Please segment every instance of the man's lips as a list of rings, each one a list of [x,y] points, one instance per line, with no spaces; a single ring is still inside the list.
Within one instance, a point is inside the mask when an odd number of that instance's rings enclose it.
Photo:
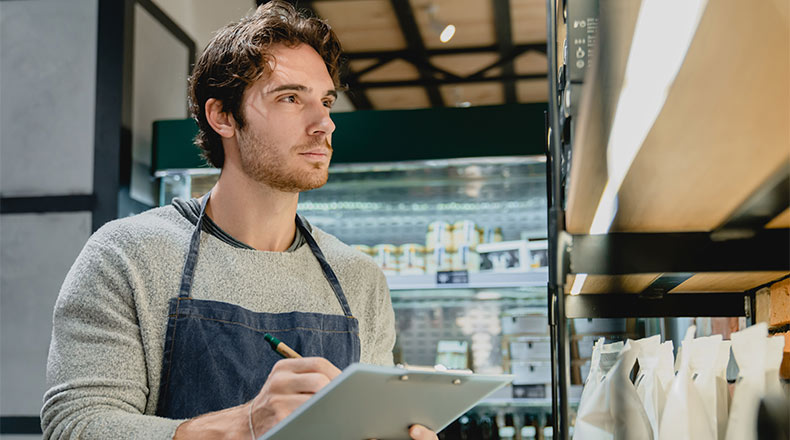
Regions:
[[[329,152],[328,150],[324,149],[319,149],[315,150],[311,150],[306,152],[299,153],[302,155],[313,156],[317,157],[320,156],[328,156]]]

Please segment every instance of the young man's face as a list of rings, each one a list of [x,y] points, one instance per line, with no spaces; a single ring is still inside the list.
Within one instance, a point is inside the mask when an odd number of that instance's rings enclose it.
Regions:
[[[300,192],[320,187],[326,183],[328,176],[328,168],[332,154],[331,135],[335,128],[328,111],[336,99],[335,87],[323,60],[313,48],[303,44],[293,48],[279,44],[272,47],[271,53],[275,61],[273,70],[270,76],[253,84],[245,91],[242,103],[243,113],[246,124],[237,134],[242,169],[251,178],[281,191]]]

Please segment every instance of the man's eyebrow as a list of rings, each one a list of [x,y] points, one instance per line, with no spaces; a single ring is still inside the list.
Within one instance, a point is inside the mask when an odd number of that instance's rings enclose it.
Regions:
[[[266,95],[282,91],[290,90],[297,91],[311,91],[308,87],[298,84],[285,84],[276,87],[272,89],[265,92]]]
[[[337,99],[338,95],[337,91],[335,89],[331,89],[326,92],[325,96],[331,96]]]

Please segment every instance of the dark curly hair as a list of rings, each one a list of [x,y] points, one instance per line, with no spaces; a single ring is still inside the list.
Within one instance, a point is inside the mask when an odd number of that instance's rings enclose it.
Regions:
[[[271,74],[269,48],[276,44],[284,44],[291,48],[304,43],[314,48],[324,61],[335,86],[339,88],[339,63],[341,48],[339,40],[329,25],[324,21],[296,10],[292,5],[281,0],[275,0],[259,6],[253,14],[220,29],[207,46],[195,64],[189,83],[190,109],[192,116],[198,123],[199,131],[194,142],[202,151],[203,157],[214,167],[223,168],[225,156],[221,138],[208,123],[205,111],[205,104],[210,97],[221,101],[223,111],[231,114],[241,129],[245,124],[241,104],[244,91],[254,82]]]

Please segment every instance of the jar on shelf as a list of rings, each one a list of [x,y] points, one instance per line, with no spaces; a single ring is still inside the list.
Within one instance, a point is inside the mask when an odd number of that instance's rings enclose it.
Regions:
[[[361,252],[366,255],[371,256],[372,256],[372,249],[370,246],[359,244],[352,244],[351,247]]]
[[[503,241],[503,235],[501,227],[485,227],[483,231],[481,238],[481,243],[492,243],[499,242]]]
[[[399,273],[402,275],[418,275],[426,273],[425,247],[419,244],[413,243],[408,243],[399,247]]]
[[[380,244],[373,247],[372,251],[374,260],[384,273],[386,275],[397,275],[398,271],[398,267],[397,252],[398,248],[394,245],[390,244]]]
[[[429,252],[439,246],[446,248],[452,247],[452,228],[449,223],[441,221],[436,221],[429,224],[426,236],[426,248]]]
[[[447,271],[452,270],[452,262],[451,255],[447,248],[443,246],[437,246],[426,252],[425,256],[426,262],[426,273],[431,274],[441,271]]]
[[[467,246],[471,249],[475,249],[480,242],[480,230],[474,222],[470,220],[462,220],[453,224],[452,230],[453,242],[453,247],[459,249],[463,246]]]
[[[458,271],[465,270],[471,273],[479,272],[480,266],[480,258],[479,253],[474,250],[469,246],[464,245],[459,247],[454,251],[450,253],[451,259],[451,270]]]

